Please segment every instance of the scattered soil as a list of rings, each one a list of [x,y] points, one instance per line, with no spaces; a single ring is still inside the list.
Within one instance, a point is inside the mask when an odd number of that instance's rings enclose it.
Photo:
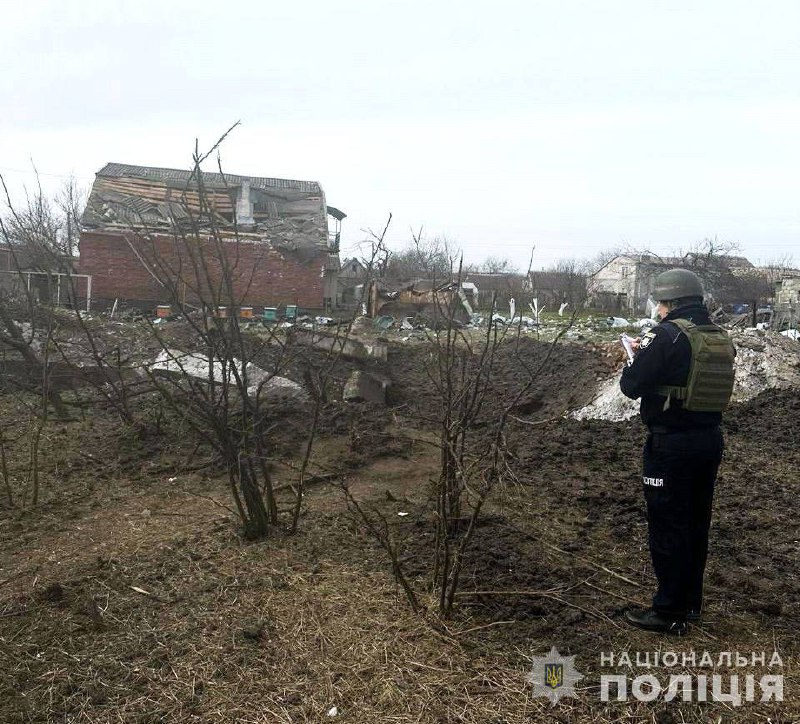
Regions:
[[[563,416],[568,411],[585,405],[592,399],[596,385],[609,373],[609,358],[597,353],[596,349],[582,345],[562,344],[554,345],[523,337],[517,340],[508,340],[498,348],[490,375],[491,390],[487,397],[484,413],[486,419],[492,419],[516,397],[517,392],[530,375],[533,379],[530,388],[517,402],[513,413],[530,420],[541,420]],[[392,402],[397,406],[406,406],[412,418],[423,423],[435,419],[438,412],[437,391],[432,377],[435,373],[430,345],[415,345],[411,346],[393,345],[389,349],[388,366],[393,382]]]
[[[428,613],[413,614],[392,576],[383,550],[347,506],[342,492],[323,477],[309,487],[298,533],[252,543],[242,541],[230,512],[224,472],[202,464],[207,459],[177,419],[130,432],[104,409],[70,423],[49,422],[42,434],[41,504],[31,511],[0,502],[0,722],[318,722],[539,722],[796,721],[800,719],[800,674],[794,662],[800,650],[800,530],[796,511],[800,488],[800,397],[795,389],[770,389],[730,409],[724,424],[727,447],[717,486],[704,618],[685,639],[665,639],[626,627],[620,614],[627,605],[648,603],[654,583],[649,561],[640,477],[643,430],[638,421],[570,420],[563,413],[587,405],[616,362],[611,347],[563,344],[548,356],[548,346],[525,338],[518,349],[527,367],[543,369],[510,422],[515,482],[488,504],[471,544],[455,616],[440,623],[427,590],[432,544],[432,485],[439,464],[430,423],[436,411],[435,388],[426,373],[430,350],[423,344],[391,343],[387,362],[345,359],[337,369],[323,412],[312,472],[335,473],[367,511],[384,515],[406,571]],[[745,705],[617,702],[600,705],[600,653],[652,651],[781,652],[786,700]],[[576,658],[579,696],[550,707],[524,680],[534,657],[553,647]],[[26,399],[1,394],[0,411],[14,493],[24,485],[31,438],[10,420],[25,420]],[[390,407],[339,402],[340,387],[355,368],[391,378]],[[486,418],[503,408],[520,383],[520,369],[510,346],[499,353]],[[283,439],[275,454],[290,460],[308,428],[307,410],[286,409],[279,423]],[[311,350],[291,363],[287,376],[301,382],[325,364],[325,353]],[[290,504],[291,467],[275,463],[275,484],[282,487],[281,509]]]

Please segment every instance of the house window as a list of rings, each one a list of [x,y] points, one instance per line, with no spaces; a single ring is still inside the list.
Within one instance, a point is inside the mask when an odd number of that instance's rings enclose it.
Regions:
[[[627,278],[629,276],[630,272],[630,266],[628,265],[623,265],[622,268],[622,276],[623,278]]]

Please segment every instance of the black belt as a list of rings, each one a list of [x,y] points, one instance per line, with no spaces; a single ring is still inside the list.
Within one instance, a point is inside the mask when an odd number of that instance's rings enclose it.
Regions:
[[[649,432],[653,434],[670,434],[690,432],[704,430],[711,430],[718,429],[720,425],[711,425],[687,428],[679,428],[653,425],[650,426],[648,426]]]

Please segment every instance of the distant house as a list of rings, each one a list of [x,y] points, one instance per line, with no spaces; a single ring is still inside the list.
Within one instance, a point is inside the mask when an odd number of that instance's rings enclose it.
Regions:
[[[653,291],[655,278],[665,270],[678,267],[691,269],[703,278],[708,292],[713,294],[724,281],[754,269],[753,264],[743,257],[723,256],[707,257],[701,254],[689,254],[684,257],[660,257],[650,254],[619,254],[590,276],[587,282],[587,293],[593,306],[611,311],[633,314],[647,313],[647,301]]]
[[[88,275],[76,273],[77,259],[48,250],[46,247],[23,243],[0,243],[0,293],[30,297],[38,302],[63,306],[86,304],[88,310],[91,303],[91,279]]]
[[[496,299],[498,307],[506,305],[510,298],[520,298],[526,286],[526,276],[519,274],[503,273],[467,272],[462,275],[462,282],[473,286],[466,287],[477,302],[476,307],[487,308],[492,304],[492,299]]]
[[[338,245],[340,223],[345,214],[327,205],[323,190],[318,182],[202,172],[200,179],[190,171],[109,163],[97,173],[83,218],[80,240],[80,271],[92,276],[95,301],[111,303],[117,300],[142,307],[169,302],[171,292],[163,282],[173,273],[190,274],[197,259],[205,260],[202,285],[219,288],[223,275],[215,242],[222,242],[236,303],[257,308],[295,304],[307,310],[328,310],[334,305],[339,268]],[[199,302],[198,284],[185,282],[180,292],[187,303]],[[328,217],[335,219],[334,230],[330,232]],[[195,246],[185,244],[189,237]]]
[[[51,270],[55,272],[61,270],[70,271],[74,259],[50,252],[44,247],[40,248],[36,245],[28,244],[21,241],[13,244],[4,242],[0,243],[0,271],[17,273],[21,271],[46,271]]]
[[[557,308],[565,302],[571,305],[571,309],[581,306],[586,301],[586,275],[575,272],[551,271],[531,271],[528,276],[527,285],[530,295],[537,299],[540,307],[546,306],[550,309]]]
[[[353,258],[351,259],[345,259],[341,264],[341,268],[338,275],[337,292],[337,304],[342,304],[346,305],[358,301],[359,291],[365,282],[367,270],[365,265],[359,259]]]
[[[649,293],[652,288],[652,278],[669,266],[654,257],[647,255],[622,254],[615,256],[590,277],[588,281],[587,292],[593,305],[610,311],[626,312],[645,312]]]
[[[800,271],[791,271],[784,274],[782,278],[775,283],[775,303],[778,305],[794,305],[800,308]]]
[[[0,271],[4,272],[11,271],[17,271],[20,266],[24,266],[19,261],[18,257],[19,255],[9,244],[3,243],[0,246]]]

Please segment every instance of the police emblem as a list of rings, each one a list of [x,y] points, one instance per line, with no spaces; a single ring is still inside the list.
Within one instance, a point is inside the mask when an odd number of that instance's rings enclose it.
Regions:
[[[560,688],[563,684],[563,664],[559,663],[547,663],[545,666],[545,684],[553,689]]]
[[[642,336],[640,344],[640,349],[644,349],[649,346],[651,342],[655,339],[656,334],[653,332],[647,332]]]
[[[576,696],[574,686],[583,676],[575,669],[574,662],[575,656],[562,657],[556,648],[552,647],[548,654],[540,657],[534,656],[532,669],[527,678],[533,685],[535,695],[549,698],[553,705],[563,696]]]

